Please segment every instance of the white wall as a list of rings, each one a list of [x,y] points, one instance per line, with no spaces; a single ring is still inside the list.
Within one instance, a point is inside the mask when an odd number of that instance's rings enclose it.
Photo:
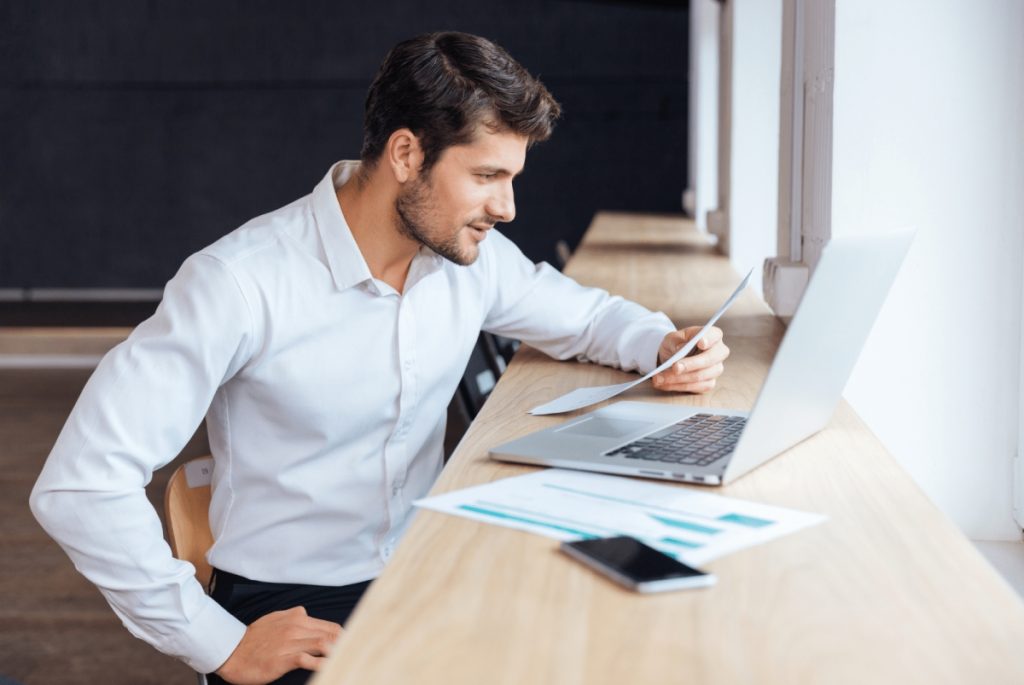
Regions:
[[[837,0],[833,182],[833,236],[905,226],[916,227],[919,235],[847,389],[847,399],[932,499],[973,539],[1021,539],[1012,518],[1011,463],[1018,441],[1024,225],[1024,3],[1019,0]]]
[[[1018,437],[1016,457],[1014,472],[1015,476],[1014,491],[1014,520],[1019,527],[1024,528],[1024,270],[1022,270],[1021,308],[1020,319],[1020,353],[1019,360],[1020,370],[1019,386],[1020,390],[1018,412]],[[1024,572],[1020,577],[1024,580]]]
[[[775,255],[777,216],[782,0],[735,0],[733,5],[732,142],[729,213],[730,231],[730,260],[741,273],[754,266],[759,274],[764,258]],[[760,290],[761,278],[753,278],[752,285]]]
[[[718,123],[719,33],[720,5],[714,0],[690,0],[690,40],[689,137],[688,198],[684,200],[684,206],[694,219],[696,226],[701,230],[707,230],[706,214],[718,206]]]

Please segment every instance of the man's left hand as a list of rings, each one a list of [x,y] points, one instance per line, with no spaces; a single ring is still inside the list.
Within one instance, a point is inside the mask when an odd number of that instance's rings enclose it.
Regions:
[[[723,333],[718,327],[712,327],[703,336],[689,355],[679,360],[671,367],[653,378],[654,387],[660,390],[675,392],[704,393],[714,389],[717,378],[724,372],[724,360],[729,356],[730,351],[723,341]],[[666,335],[658,350],[658,365],[663,363],[684,346],[701,330],[702,326],[692,326]]]

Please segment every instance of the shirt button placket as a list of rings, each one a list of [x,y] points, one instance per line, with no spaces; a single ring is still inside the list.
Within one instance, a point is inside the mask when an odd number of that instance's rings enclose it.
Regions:
[[[393,433],[389,441],[390,445],[386,467],[386,473],[390,488],[390,496],[386,504],[389,514],[390,527],[381,552],[386,560],[393,551],[391,531],[401,518],[403,513],[400,500],[401,489],[404,479],[406,464],[406,437],[412,409],[415,404],[415,380],[413,372],[414,364],[415,335],[411,325],[407,296],[402,296],[399,301],[398,314],[398,353],[399,371],[401,380],[398,413]]]

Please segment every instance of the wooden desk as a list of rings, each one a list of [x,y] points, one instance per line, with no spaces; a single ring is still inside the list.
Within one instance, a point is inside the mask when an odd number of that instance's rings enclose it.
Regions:
[[[771,683],[858,683],[1024,683],[1024,604],[943,514],[926,498],[844,402],[827,429],[718,493],[827,514],[826,524],[715,561],[707,567],[720,577],[714,589],[643,597],[621,589],[558,553],[557,542],[538,536],[422,510],[388,568],[363,599],[331,659],[312,683],[508,684]],[[667,218],[600,213],[567,270],[573,277],[667,312],[679,326],[704,322],[739,280],[726,259],[713,253],[686,221]],[[527,416],[526,409],[578,386],[623,381],[623,373],[591,365],[554,361],[525,348],[510,366],[434,488],[435,494],[534,470],[489,461],[488,447],[566,418]],[[643,385],[628,392],[629,398],[710,406],[751,407],[784,329],[750,290],[720,322],[733,353],[719,388],[708,397],[668,396]]]

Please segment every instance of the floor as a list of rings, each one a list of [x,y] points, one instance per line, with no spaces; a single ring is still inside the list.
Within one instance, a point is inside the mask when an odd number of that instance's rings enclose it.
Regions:
[[[53,443],[91,370],[69,369],[50,370],[0,369],[0,546],[0,675],[23,685],[154,685],[195,683],[195,675],[183,663],[163,655],[129,635],[95,588],[76,572],[66,555],[42,530],[32,516],[27,503],[30,490]],[[146,491],[158,512],[167,479],[175,463],[156,475]],[[206,452],[205,436],[199,433],[182,453],[192,457]]]

